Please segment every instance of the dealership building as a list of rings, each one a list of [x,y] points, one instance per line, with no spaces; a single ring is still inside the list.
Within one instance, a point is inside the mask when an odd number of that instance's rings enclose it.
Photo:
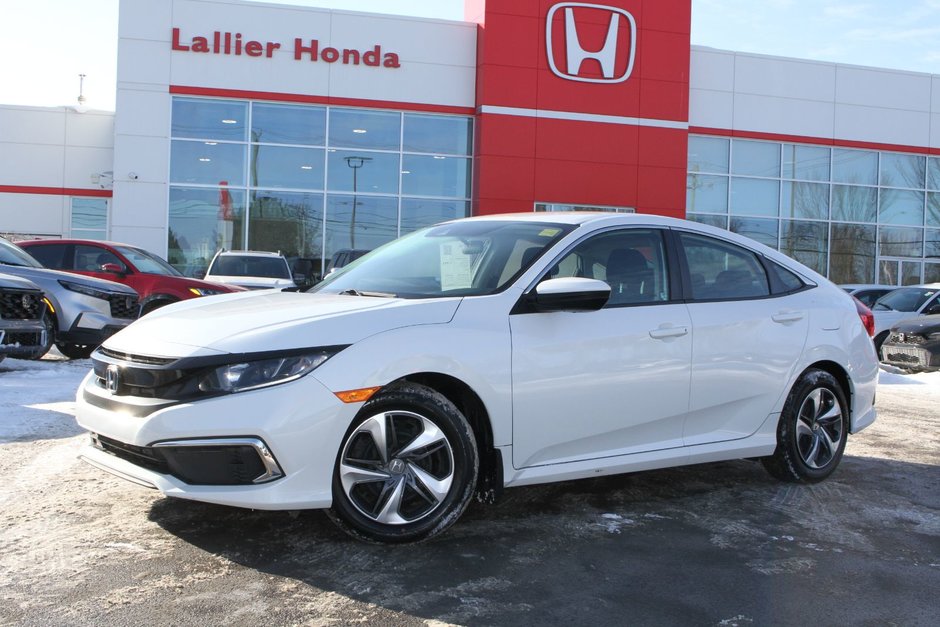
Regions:
[[[686,217],[741,233],[786,253],[838,282],[918,283],[940,281],[940,76],[690,46],[691,0],[598,0],[599,4],[548,0],[467,0],[463,22],[220,0],[120,0],[116,112],[0,105],[0,232],[11,236],[82,237],[123,241],[160,253],[185,274],[198,274],[218,248],[272,250],[319,263],[341,249],[370,249],[409,231],[449,218],[496,213],[593,209]]]

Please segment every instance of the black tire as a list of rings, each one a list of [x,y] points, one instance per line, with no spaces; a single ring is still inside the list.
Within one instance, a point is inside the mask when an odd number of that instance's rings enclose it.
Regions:
[[[479,465],[476,443],[471,427],[456,406],[438,392],[419,384],[406,383],[390,388],[366,403],[346,433],[336,459],[333,478],[333,506],[327,513],[339,527],[355,538],[372,542],[399,543],[423,541],[441,533],[457,520],[470,502],[475,486]]]
[[[885,331],[873,338],[874,346],[876,351],[876,355],[879,361],[883,360],[882,350],[882,346],[889,334],[889,331]]]
[[[777,445],[773,455],[760,459],[770,474],[781,480],[789,482],[812,483],[821,481],[833,473],[843,456],[847,438],[849,422],[849,408],[843,391],[837,380],[828,372],[809,368],[797,381],[787,398],[777,427]]]
[[[55,343],[56,348],[66,357],[70,359],[85,359],[89,357],[96,347],[96,345],[78,344],[60,341]]]
[[[43,323],[46,331],[45,342],[42,346],[37,346],[35,351],[23,357],[26,359],[33,360],[39,360],[50,350],[54,342],[56,331],[56,325],[54,319],[54,314],[50,314],[47,310],[43,316]]]

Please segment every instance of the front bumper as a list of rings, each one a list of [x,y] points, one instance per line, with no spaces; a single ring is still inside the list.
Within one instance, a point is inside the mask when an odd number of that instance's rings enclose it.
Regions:
[[[96,376],[90,372],[79,388],[76,409],[77,423],[107,445],[103,447],[90,444],[81,451],[80,458],[100,468],[136,483],[157,489],[168,496],[233,506],[269,510],[323,508],[332,505],[332,478],[335,460],[345,432],[361,404],[344,404],[311,375],[283,385],[192,402],[154,406],[152,399],[112,395],[98,385]],[[260,474],[250,469],[238,485],[198,484],[207,477],[227,477],[232,473],[225,469],[210,469],[196,478],[170,466],[134,457],[135,453],[163,457],[159,449],[176,449],[188,445],[207,453],[207,447],[256,447],[257,442],[266,449],[272,462]],[[228,468],[234,463],[230,456],[220,454],[217,459]]]
[[[8,355],[12,357],[21,356],[31,356],[47,344],[47,329],[41,320],[3,320],[0,326],[0,354]]]

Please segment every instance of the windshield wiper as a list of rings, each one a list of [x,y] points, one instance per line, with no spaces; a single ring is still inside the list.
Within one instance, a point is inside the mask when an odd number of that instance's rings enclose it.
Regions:
[[[338,292],[338,295],[347,295],[367,297],[393,298],[397,295],[390,293],[371,291],[362,291],[352,288]]]

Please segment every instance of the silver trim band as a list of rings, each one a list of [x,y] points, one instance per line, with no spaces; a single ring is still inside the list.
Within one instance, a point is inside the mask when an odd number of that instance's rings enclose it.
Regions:
[[[602,123],[663,128],[681,130],[688,130],[689,126],[688,122],[656,119],[573,112],[539,109],[522,108],[488,105],[479,106],[479,113],[526,117]]]

